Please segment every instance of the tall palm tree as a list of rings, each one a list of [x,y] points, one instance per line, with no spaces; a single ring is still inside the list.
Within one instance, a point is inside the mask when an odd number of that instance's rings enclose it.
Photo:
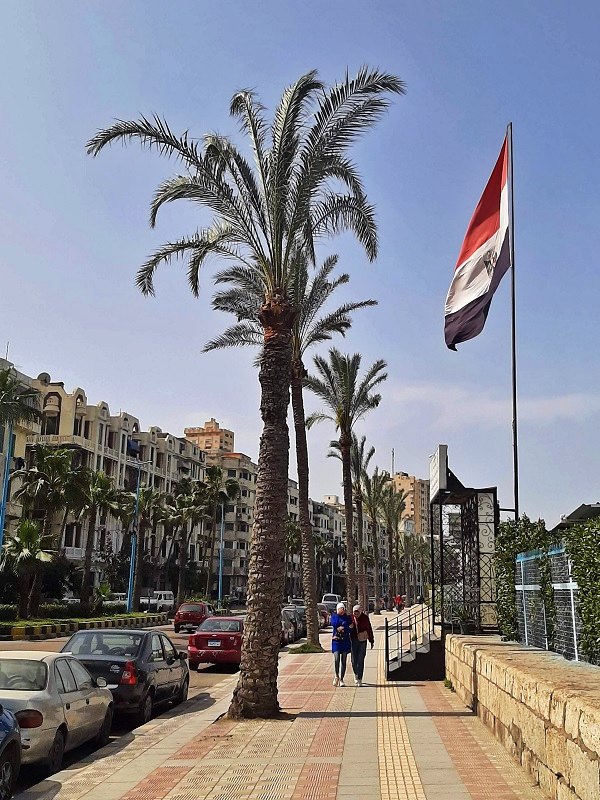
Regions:
[[[353,499],[356,510],[358,558],[358,589],[359,597],[364,609],[368,609],[368,596],[363,534],[363,508],[362,477],[375,453],[375,448],[371,447],[366,451],[366,436],[363,435],[360,440],[353,432],[351,450],[351,466]],[[335,440],[330,443],[331,450],[327,456],[341,459],[339,443]]]
[[[285,572],[286,584],[284,592],[295,597],[295,586],[294,575],[295,571],[294,564],[294,556],[299,555],[302,564],[303,553],[302,552],[302,535],[301,528],[298,522],[291,517],[289,517],[286,523],[285,540]]]
[[[132,611],[139,611],[143,577],[142,570],[146,555],[146,533],[151,527],[156,506],[161,503],[162,496],[160,491],[151,486],[140,487],[138,495],[136,528],[137,542],[135,560],[133,588]],[[135,505],[135,493],[132,492],[133,500]]]
[[[332,421],[339,433],[338,441],[342,464],[344,501],[346,526],[347,570],[347,598],[352,603],[356,596],[355,559],[353,537],[353,502],[351,456],[352,434],[354,425],[370,411],[380,405],[381,395],[373,393],[373,389],[388,377],[384,370],[387,364],[382,360],[376,361],[366,372],[364,376],[360,378],[361,354],[343,355],[336,348],[331,348],[328,361],[319,356],[314,356],[314,363],[319,376],[310,376],[305,379],[306,386],[324,402],[330,411],[314,413],[307,420],[307,427],[324,420]]]
[[[378,525],[385,516],[385,494],[386,486],[390,480],[390,475],[385,471],[380,472],[377,466],[370,477],[367,471],[363,471],[362,487],[364,507],[370,517],[372,525],[373,541],[375,614],[380,612],[378,603],[380,596],[379,576],[380,572],[380,559]]]
[[[269,128],[262,106],[250,89],[235,93],[229,111],[240,121],[255,160],[252,165],[229,139],[215,133],[205,136],[203,149],[186,133],[176,137],[165,121],[156,116],[128,122],[119,121],[96,135],[88,144],[88,153],[96,155],[112,142],[137,140],[145,149],[154,149],[183,163],[184,173],[161,183],[151,204],[150,223],[154,226],[159,209],[166,203],[186,198],[207,208],[214,216],[209,227],[159,248],[139,270],[137,284],[144,294],[154,294],[153,277],[158,266],[178,258],[188,258],[188,280],[194,296],[199,293],[199,270],[209,257],[234,261],[233,285],[239,288],[259,277],[263,290],[263,301],[258,316],[264,337],[259,374],[263,428],[259,452],[257,486],[248,583],[248,614],[244,632],[239,680],[228,715],[270,717],[278,712],[277,689],[278,646],[280,625],[279,603],[283,593],[283,556],[288,484],[289,440],[287,421],[292,352],[291,347],[292,328],[297,313],[289,294],[295,252],[305,249],[313,262],[315,242],[319,237],[350,229],[373,260],[377,252],[376,224],[359,175],[346,153],[355,140],[379,119],[388,106],[387,93],[404,93],[404,85],[397,77],[364,67],[355,75],[327,89],[312,70],[284,91]]]
[[[13,368],[9,367],[0,371],[0,425],[14,426],[21,422],[36,422],[41,419],[40,400],[40,394],[36,389],[22,384]]]
[[[208,564],[206,587],[206,597],[210,600],[212,591],[213,571],[213,566],[217,532],[217,524],[218,518],[224,525],[224,521],[220,516],[224,514],[225,506],[237,498],[240,493],[240,486],[237,480],[233,478],[224,478],[223,470],[218,465],[212,465],[206,469],[205,478],[207,512],[211,523],[210,532],[210,550]]]
[[[15,535],[8,537],[4,544],[0,564],[0,569],[12,569],[20,576],[20,589],[18,615],[22,619],[28,619],[38,611],[34,608],[37,586],[41,581],[41,568],[43,564],[52,561],[55,553],[51,548],[51,541],[49,536],[44,534],[39,523],[26,519],[22,519],[17,528]]]
[[[388,539],[389,566],[388,573],[388,594],[393,595],[399,594],[399,587],[393,577],[398,574],[399,564],[398,544],[401,536],[400,527],[403,516],[406,509],[407,493],[403,490],[396,492],[392,484],[387,484],[383,500],[383,513]]]
[[[332,311],[323,313],[324,307],[335,290],[350,280],[346,273],[332,279],[331,274],[337,263],[337,256],[329,256],[311,279],[309,275],[309,260],[306,253],[298,252],[294,261],[294,268],[290,286],[290,298],[298,312],[292,329],[292,353],[291,398],[294,422],[299,498],[299,522],[302,539],[302,569],[304,596],[307,608],[307,640],[316,647],[320,646],[316,583],[315,554],[309,506],[309,465],[303,392],[305,372],[304,358],[307,350],[317,344],[331,339],[334,333],[344,335],[351,325],[351,314],[354,310],[378,304],[374,300],[346,303]],[[234,289],[216,293],[212,307],[237,315],[238,322],[205,346],[205,350],[247,345],[262,346],[263,338],[257,316],[265,294],[260,281],[256,281],[253,288]],[[230,270],[226,270],[217,275],[217,282],[230,283]]]
[[[178,565],[177,604],[179,605],[185,601],[186,587],[186,571],[188,563],[189,546],[195,527],[209,517],[209,505],[208,486],[203,482],[184,479],[179,482],[174,491],[175,508],[180,512]]]
[[[83,577],[81,592],[81,600],[85,608],[89,607],[90,598],[92,593],[92,580],[91,565],[95,539],[96,527],[98,516],[103,517],[117,508],[117,492],[112,479],[102,471],[93,471],[88,473],[87,478],[81,487],[82,493],[81,516],[87,518],[88,526],[84,558]]]

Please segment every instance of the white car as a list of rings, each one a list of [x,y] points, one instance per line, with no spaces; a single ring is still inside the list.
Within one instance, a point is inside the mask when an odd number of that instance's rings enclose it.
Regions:
[[[21,728],[22,764],[43,763],[52,773],[60,769],[64,753],[93,738],[101,746],[108,744],[113,714],[113,697],[103,678],[94,679],[83,665],[69,654],[38,651],[2,651],[0,655],[0,704],[14,713]]]
[[[170,611],[174,608],[175,602],[175,598],[172,591],[154,591],[152,597],[144,597],[140,598],[140,607],[150,612]]]

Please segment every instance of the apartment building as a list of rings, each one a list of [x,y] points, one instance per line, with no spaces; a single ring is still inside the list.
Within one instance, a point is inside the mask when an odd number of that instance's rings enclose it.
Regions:
[[[91,405],[84,390],[80,386],[71,391],[66,390],[63,382],[52,381],[48,373],[42,373],[35,378],[18,373],[22,382],[38,390],[41,398],[42,422],[38,424],[17,427],[13,434],[15,438],[13,466],[31,462],[33,446],[40,445],[72,449],[75,463],[93,470],[101,470],[113,479],[117,488],[135,491],[140,472],[140,486],[151,486],[162,492],[169,492],[175,483],[185,477],[196,480],[204,478],[205,462],[203,452],[187,439],[170,434],[155,426],[146,431],[141,431],[139,418],[125,411],[113,416],[106,401]],[[75,519],[68,519],[61,542],[61,551],[69,558],[79,561],[83,559],[88,526]],[[99,521],[94,548],[109,546],[115,552],[120,549],[125,533],[120,522],[110,516]],[[9,533],[17,524],[22,512],[20,504],[13,499],[18,484],[13,478],[10,489],[10,501],[7,508],[7,529]],[[4,470],[7,435],[0,430]],[[150,556],[158,556],[152,538],[149,542]],[[14,366],[0,358],[0,369]],[[101,571],[99,565],[93,565],[99,579]]]
[[[404,472],[397,472],[392,477],[395,492],[404,491],[407,495],[406,509],[405,516],[414,519],[414,527],[416,535],[425,536],[429,536],[429,500],[430,496],[429,485],[429,480],[419,479]]]
[[[222,455],[235,452],[234,441],[234,432],[220,427],[219,423],[213,417],[205,422],[203,427],[189,427],[184,429],[184,434],[186,438],[194,444],[201,450],[205,452],[207,465],[219,465]]]

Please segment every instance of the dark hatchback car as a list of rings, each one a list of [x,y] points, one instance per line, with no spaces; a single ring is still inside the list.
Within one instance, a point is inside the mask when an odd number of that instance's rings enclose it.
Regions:
[[[21,738],[19,725],[14,714],[0,704],[0,800],[7,800],[12,796],[19,773],[21,762]]]
[[[115,630],[90,630],[76,632],[63,647],[63,652],[69,652],[85,666],[94,678],[104,677],[113,695],[115,713],[134,715],[138,724],[143,724],[151,719],[154,706],[170,701],[177,705],[187,699],[189,684],[189,672],[186,653],[176,651],[171,642],[163,633],[155,631]]]

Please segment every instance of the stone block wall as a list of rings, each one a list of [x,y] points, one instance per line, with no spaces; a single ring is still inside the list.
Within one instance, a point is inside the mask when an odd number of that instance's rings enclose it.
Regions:
[[[513,643],[501,642],[498,637],[476,637],[448,635],[445,642],[446,674],[458,696],[476,713],[517,761],[535,778],[546,795],[553,800],[600,800],[600,667],[565,660],[559,655]]]

